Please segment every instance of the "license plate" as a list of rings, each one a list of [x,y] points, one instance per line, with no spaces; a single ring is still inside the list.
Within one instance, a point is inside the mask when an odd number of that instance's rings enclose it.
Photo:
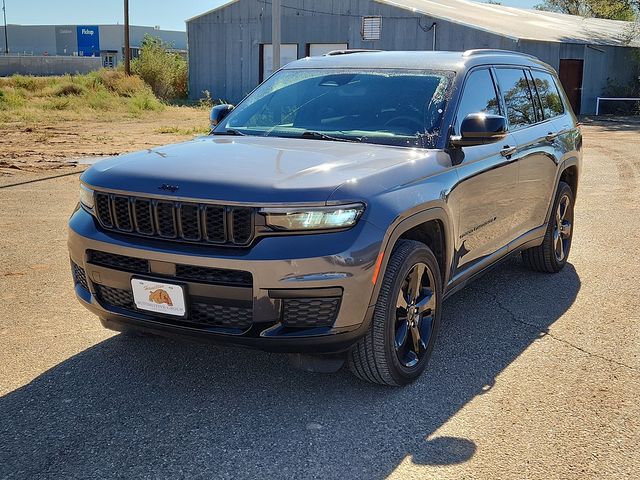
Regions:
[[[134,301],[138,309],[161,314],[183,317],[186,315],[185,296],[184,289],[181,285],[170,284],[134,278],[131,281]]]

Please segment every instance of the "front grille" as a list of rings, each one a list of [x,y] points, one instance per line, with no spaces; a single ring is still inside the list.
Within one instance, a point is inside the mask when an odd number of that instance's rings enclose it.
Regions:
[[[253,278],[251,272],[197,266],[181,264],[176,264],[175,276],[175,280],[180,280],[191,281],[216,285],[225,285],[247,287],[253,287]],[[135,273],[147,274],[151,273],[150,264],[148,260],[115,254],[92,250],[87,250],[88,263],[108,268]]]
[[[237,207],[213,205],[186,202],[168,201],[95,192],[96,215],[103,228],[130,234],[189,242],[245,246],[250,243],[254,235],[254,225],[255,209],[246,207]]]
[[[286,327],[299,328],[327,327],[332,326],[335,321],[339,309],[341,297],[326,297],[324,298],[289,298],[283,300],[283,314],[282,322]]]
[[[87,279],[85,270],[74,262],[71,262],[72,268],[72,272],[75,284],[81,285],[85,290],[89,291]]]
[[[137,273],[149,273],[149,263],[147,260],[125,256],[104,252],[92,250],[87,251],[88,258],[88,262],[100,266]]]
[[[253,279],[250,272],[212,268],[178,264],[176,267],[176,277],[182,279],[205,283],[209,283],[219,285],[232,285],[237,286],[252,287],[253,283]]]
[[[222,305],[216,304],[214,298],[206,302],[199,298],[191,301],[187,318],[177,320],[208,327],[215,327],[245,330],[252,326],[253,312],[251,307]],[[99,302],[107,309],[116,307],[161,318],[168,318],[165,316],[159,316],[152,313],[136,309],[132,291],[101,285],[96,285],[96,295]]]
[[[121,308],[133,310],[135,306],[132,292],[127,290],[110,287],[102,285],[95,285],[97,299],[106,306],[113,306]]]

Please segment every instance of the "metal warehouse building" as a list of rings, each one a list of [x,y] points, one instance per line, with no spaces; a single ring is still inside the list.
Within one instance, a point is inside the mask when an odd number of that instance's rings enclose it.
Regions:
[[[390,50],[464,50],[478,48],[500,48],[533,54],[556,68],[576,111],[585,114],[595,113],[596,100],[610,81],[623,86],[636,82],[638,73],[633,66],[633,56],[640,46],[640,38],[631,39],[633,24],[629,22],[595,19],[458,0],[283,0],[281,63],[342,48],[360,48]],[[214,97],[237,103],[271,72],[272,59],[271,36],[271,2],[267,0],[236,0],[187,21],[191,96],[198,99],[206,89]]]
[[[103,67],[116,67],[124,58],[124,25],[7,25],[9,55],[24,56],[76,56],[101,57]],[[156,27],[130,26],[130,38],[132,50],[132,56],[136,56],[145,34],[149,34],[171,44],[175,50],[186,52],[187,46],[186,32],[162,30]],[[4,27],[0,27],[0,37],[4,51]]]

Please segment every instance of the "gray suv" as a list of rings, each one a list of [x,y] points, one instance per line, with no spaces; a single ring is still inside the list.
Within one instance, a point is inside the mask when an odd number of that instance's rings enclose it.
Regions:
[[[574,207],[581,164],[582,135],[554,70],[535,58],[514,52],[479,50],[463,52],[340,52],[293,62],[271,76],[237,106],[216,106],[211,113],[212,134],[184,143],[103,160],[81,175],[80,202],[69,223],[69,248],[77,298],[109,328],[121,331],[183,336],[294,354],[297,365],[312,370],[339,368],[344,361],[360,379],[387,385],[404,385],[416,379],[426,367],[438,333],[443,300],[506,256],[521,253],[524,262],[536,271],[557,272],[565,266],[571,245]]]

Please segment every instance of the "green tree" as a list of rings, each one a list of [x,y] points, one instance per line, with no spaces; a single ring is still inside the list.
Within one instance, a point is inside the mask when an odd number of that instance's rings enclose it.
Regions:
[[[159,38],[146,34],[141,45],[140,56],[131,63],[131,71],[142,78],[151,88],[157,97],[164,100],[173,100],[187,97],[188,91],[188,70],[186,60],[180,55],[170,51],[171,46]]]
[[[640,0],[545,0],[540,4],[536,5],[536,9],[582,16],[629,21],[636,19],[640,6]]]

